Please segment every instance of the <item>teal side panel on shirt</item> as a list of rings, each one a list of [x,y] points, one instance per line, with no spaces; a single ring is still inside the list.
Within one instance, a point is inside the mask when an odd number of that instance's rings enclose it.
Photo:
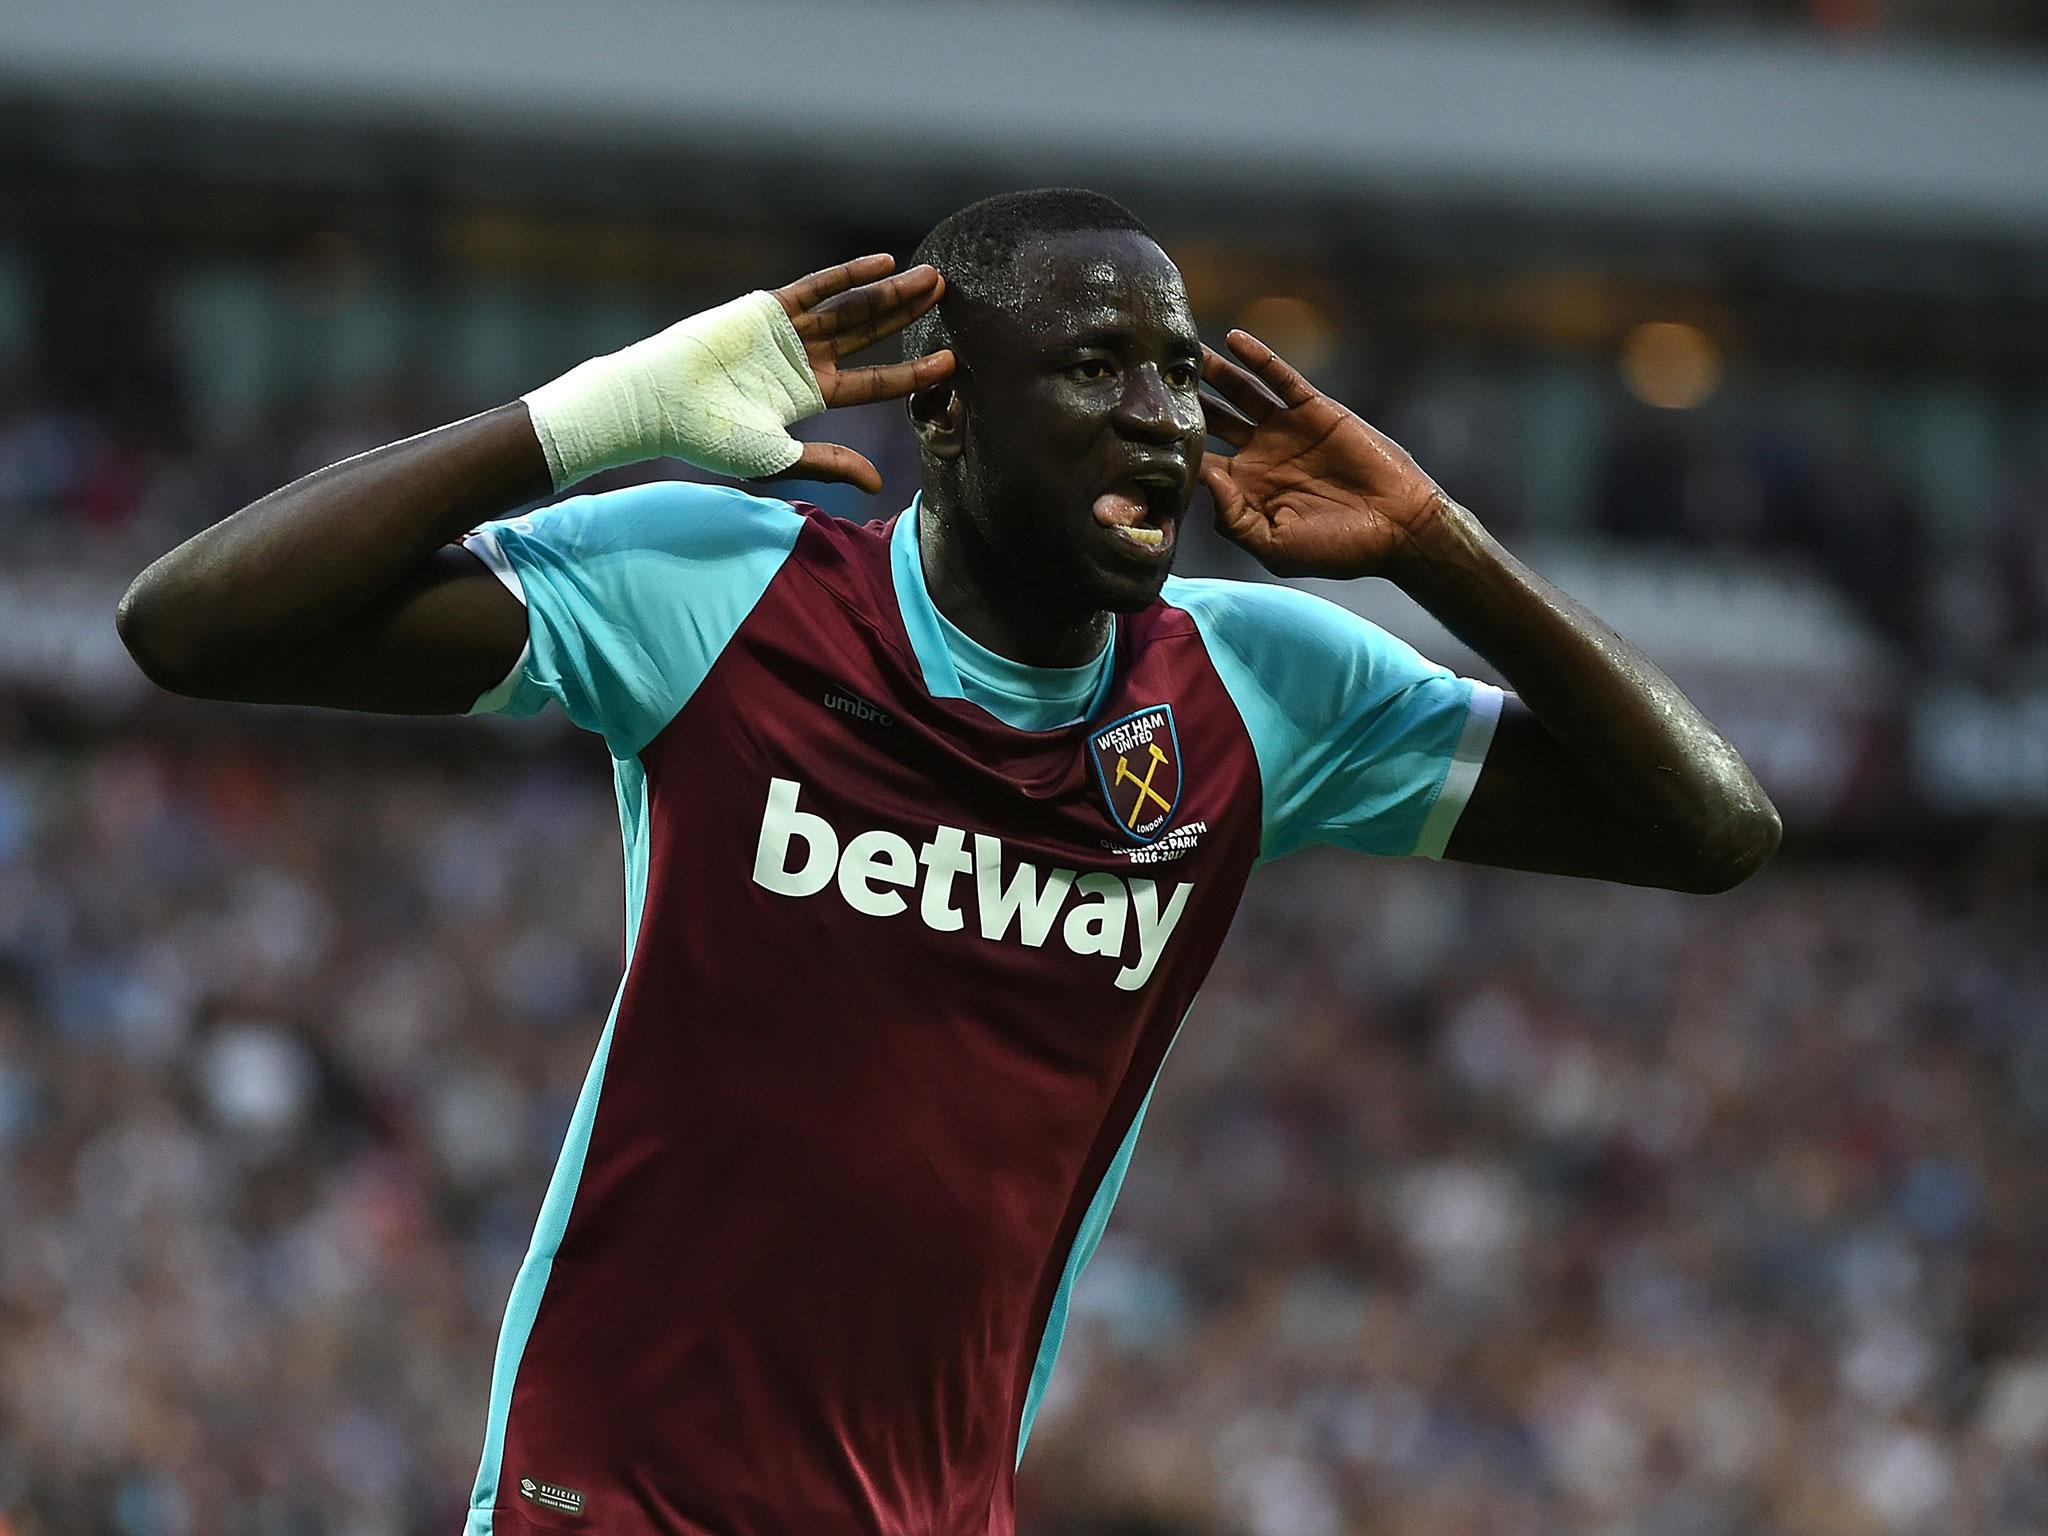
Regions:
[[[555,1255],[565,1232],[584,1165],[625,983],[623,977],[572,1114],[561,1152],[547,1188],[530,1246],[514,1281],[499,1335],[488,1405],[485,1442],[463,1536],[493,1536],[494,1509],[498,1499],[507,1423],[518,1367],[535,1321]],[[644,904],[648,866],[648,810],[645,773],[637,758],[615,761],[615,774],[626,853],[626,928],[628,957],[634,952]]]
[[[555,699],[576,724],[603,735],[615,758],[634,757],[681,709],[760,598],[795,545],[805,519],[786,503],[733,489],[680,482],[663,482],[567,499],[522,517],[484,524],[519,580],[528,611],[529,645],[502,713],[528,716]]]
[[[1168,578],[1164,599],[1190,614],[1251,738],[1260,771],[1265,809],[1260,859],[1273,859],[1319,842],[1379,855],[1439,854],[1449,823],[1430,815],[1455,765],[1484,754],[1500,696],[1488,688],[1475,706],[1476,684],[1422,658],[1411,646],[1344,608],[1298,589],[1268,583]]]
[[[625,858],[625,954],[630,957],[635,951],[641,914],[644,907],[650,852],[648,799],[644,767],[637,757],[614,760],[615,791],[619,806]]]
[[[1062,1344],[1074,1286],[1098,1247],[1129,1166],[1157,1080],[1148,1091],[1084,1215],[1053,1300],[1028,1388],[1020,1420],[1017,1451],[1019,1465]]]

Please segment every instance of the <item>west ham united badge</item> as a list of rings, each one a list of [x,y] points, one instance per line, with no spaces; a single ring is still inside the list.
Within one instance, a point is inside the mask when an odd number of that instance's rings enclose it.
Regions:
[[[1141,708],[1092,733],[1090,740],[1092,760],[1111,818],[1126,836],[1139,843],[1155,842],[1171,824],[1181,791],[1182,766],[1171,706],[1163,704]]]

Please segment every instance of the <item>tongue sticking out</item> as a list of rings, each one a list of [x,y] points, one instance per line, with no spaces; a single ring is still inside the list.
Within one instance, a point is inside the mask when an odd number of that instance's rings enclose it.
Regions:
[[[1112,491],[1099,496],[1093,504],[1093,514],[1098,523],[1107,527],[1135,527],[1143,522],[1148,514],[1148,508],[1141,496],[1125,491]]]

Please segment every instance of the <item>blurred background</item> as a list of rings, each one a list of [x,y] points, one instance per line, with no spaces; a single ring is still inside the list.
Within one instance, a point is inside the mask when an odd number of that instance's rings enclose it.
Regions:
[[[1737,737],[1788,817],[1786,852],[1752,885],[1713,900],[1310,853],[1260,876],[1163,1081],[1019,1479],[1023,1536],[1792,1536],[2017,1536],[2048,1531],[2048,11],[2036,0],[1499,0],[1461,5],[1121,3],[502,1],[489,7],[17,0],[0,10],[0,1285],[0,1536],[405,1536],[456,1531],[479,1453],[494,1331],[621,963],[622,871],[604,753],[558,720],[411,722],[201,704],[154,694],[117,646],[112,606],[132,575],[173,543],[301,472],[489,406],[710,303],[873,248],[907,254],[936,217],[1004,186],[1081,182],[1131,202],[1181,263],[1207,336],[1246,324],[1396,438],[1516,549],[1644,645]],[[890,515],[914,490],[915,455],[893,409],[826,423],[885,469],[886,495],[792,488],[849,516]],[[1485,669],[1390,590],[1330,591],[1465,670]],[[1207,533],[1184,545],[1184,571],[1245,574]]]

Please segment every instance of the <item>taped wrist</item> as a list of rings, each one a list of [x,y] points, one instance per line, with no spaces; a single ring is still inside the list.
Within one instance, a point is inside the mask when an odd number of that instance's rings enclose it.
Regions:
[[[521,397],[527,405],[557,490],[606,469],[669,454],[718,473],[744,478],[775,474],[795,463],[803,447],[784,429],[826,407],[792,320],[772,293],[759,290],[693,316],[612,354],[594,358]]]

